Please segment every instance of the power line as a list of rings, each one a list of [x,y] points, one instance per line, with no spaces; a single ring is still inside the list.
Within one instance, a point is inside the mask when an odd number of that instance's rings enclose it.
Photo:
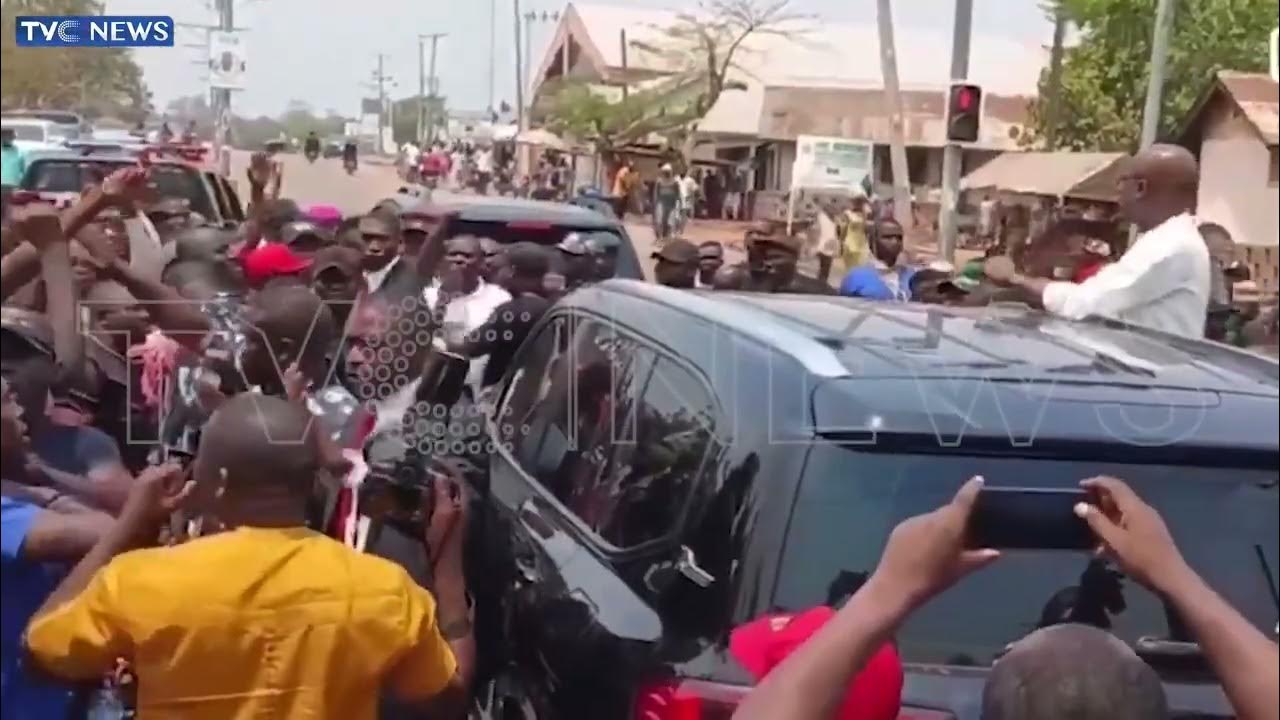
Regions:
[[[438,85],[436,75],[436,64],[438,41],[442,38],[447,37],[447,33],[418,34],[418,55],[419,77],[418,108],[417,139],[421,140],[426,137],[434,138],[435,111],[434,102],[438,94]],[[430,71],[428,76],[424,62],[424,43],[427,39],[431,41]],[[433,102],[430,122],[427,121],[426,96],[428,89]]]

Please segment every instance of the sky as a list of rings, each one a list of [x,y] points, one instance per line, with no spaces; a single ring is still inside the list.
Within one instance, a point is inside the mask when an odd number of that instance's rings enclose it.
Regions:
[[[416,94],[418,85],[418,34],[449,33],[440,41],[437,63],[440,92],[453,110],[483,110],[488,104],[491,11],[496,11],[496,97],[514,105],[516,81],[514,53],[515,32],[512,0],[236,0],[236,25],[247,29],[247,87],[233,96],[233,108],[238,115],[279,115],[292,100],[303,101],[319,113],[331,109],[346,117],[358,114],[360,98],[377,96],[372,84],[381,53],[385,74],[391,78],[388,93],[397,98]],[[175,48],[147,48],[134,50],[159,109],[176,97],[206,93],[203,66],[206,56],[204,31],[180,28]],[[973,32],[1008,37],[1032,45],[1048,45],[1053,29],[1040,8],[1040,0],[974,0]],[[214,19],[211,1],[197,0],[106,0],[108,14],[172,15],[178,23],[210,24]],[[954,0],[895,0],[895,24],[899,34],[915,27],[949,31],[954,15]],[[789,8],[824,21],[875,24],[876,0],[793,0]],[[602,3],[676,10],[696,7],[696,0],[606,0]],[[533,28],[534,66],[538,64],[554,31],[554,22],[538,23]],[[551,0],[520,0],[521,11],[562,11],[565,4]]]

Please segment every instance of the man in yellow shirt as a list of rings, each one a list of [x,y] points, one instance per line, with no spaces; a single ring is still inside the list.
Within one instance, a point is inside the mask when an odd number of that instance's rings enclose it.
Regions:
[[[320,468],[320,455],[306,408],[279,398],[242,394],[225,402],[206,427],[190,484],[174,469],[151,469],[140,478],[117,522],[36,613],[27,630],[26,649],[37,666],[56,676],[80,681],[98,677],[121,656],[131,664],[137,678],[139,717],[232,720],[252,718],[374,720],[383,687],[426,717],[456,717],[463,708],[475,655],[462,572],[461,527],[440,528],[463,516],[455,486],[439,491],[428,537],[434,543],[437,599],[413,582],[402,568],[384,559],[360,553],[305,527],[306,506]],[[188,493],[203,519],[204,536],[174,547],[141,549]]]

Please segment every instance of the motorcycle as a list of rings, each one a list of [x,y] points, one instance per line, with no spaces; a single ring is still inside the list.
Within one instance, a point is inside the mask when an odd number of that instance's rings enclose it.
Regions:
[[[309,163],[314,163],[318,159],[319,155],[319,148],[308,148],[304,154],[306,158]]]
[[[354,175],[357,169],[357,163],[356,159],[352,158],[345,158],[344,161],[344,168],[348,175]]]

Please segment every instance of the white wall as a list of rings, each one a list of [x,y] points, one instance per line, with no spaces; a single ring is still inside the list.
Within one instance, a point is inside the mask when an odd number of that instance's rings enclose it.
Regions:
[[[1215,222],[1225,227],[1239,244],[1276,246],[1280,227],[1280,194],[1276,185],[1269,182],[1271,154],[1244,118],[1231,108],[1223,108],[1209,121],[1201,152],[1201,173],[1197,213],[1202,220]]]

